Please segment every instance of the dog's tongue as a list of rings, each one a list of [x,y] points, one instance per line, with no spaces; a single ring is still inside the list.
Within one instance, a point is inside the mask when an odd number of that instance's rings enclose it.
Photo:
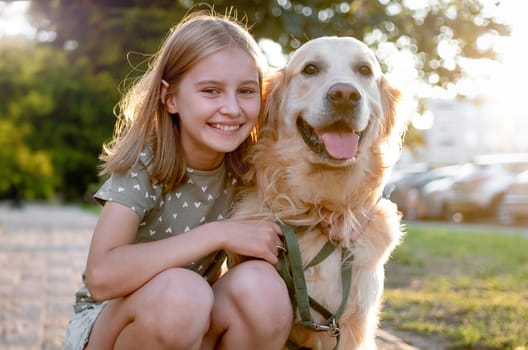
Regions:
[[[360,137],[356,133],[350,132],[323,132],[319,134],[320,139],[324,144],[327,151],[333,158],[338,159],[349,159],[355,157],[358,147]]]

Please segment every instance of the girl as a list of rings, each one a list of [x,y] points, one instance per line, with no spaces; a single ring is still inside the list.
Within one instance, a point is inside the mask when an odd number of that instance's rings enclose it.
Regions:
[[[282,232],[274,222],[234,220],[224,220],[231,204],[235,185],[247,168],[243,161],[245,152],[252,142],[251,133],[260,110],[262,73],[259,67],[260,53],[258,46],[244,27],[233,19],[204,14],[191,14],[170,32],[147,72],[136,83],[120,102],[120,120],[113,141],[104,147],[102,173],[111,175],[94,197],[104,206],[91,241],[85,273],[85,286],[77,294],[76,315],[69,325],[64,349],[281,349],[287,340],[293,315],[286,286],[275,270]],[[255,258],[235,267],[219,278],[226,251]]]

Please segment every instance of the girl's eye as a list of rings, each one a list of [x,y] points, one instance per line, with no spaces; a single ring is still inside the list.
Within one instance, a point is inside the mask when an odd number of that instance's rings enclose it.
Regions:
[[[256,93],[255,89],[249,88],[243,88],[239,90],[241,92],[239,93],[246,94],[251,94]]]
[[[201,91],[207,94],[212,94],[214,95],[219,94],[219,90],[215,88],[205,88]]]
[[[307,64],[303,69],[302,73],[303,72],[306,75],[313,75],[317,74],[319,70],[317,66],[313,64]]]

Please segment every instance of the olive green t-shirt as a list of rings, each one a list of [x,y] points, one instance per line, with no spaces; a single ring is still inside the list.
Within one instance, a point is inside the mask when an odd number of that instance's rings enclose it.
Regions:
[[[107,201],[119,203],[133,210],[140,217],[140,223],[134,243],[148,242],[167,238],[173,235],[186,232],[198,226],[209,222],[222,220],[227,217],[232,204],[236,180],[226,173],[225,164],[212,171],[203,171],[186,168],[187,181],[178,187],[176,191],[164,193],[162,186],[154,184],[149,180],[148,169],[150,154],[144,151],[140,158],[140,162],[125,174],[112,174],[96,193],[94,197],[101,204]],[[225,258],[225,252],[214,252],[191,263],[187,267],[203,276],[210,282],[215,278]],[[77,312],[88,307],[93,300],[84,285],[76,294],[76,303],[74,307]]]

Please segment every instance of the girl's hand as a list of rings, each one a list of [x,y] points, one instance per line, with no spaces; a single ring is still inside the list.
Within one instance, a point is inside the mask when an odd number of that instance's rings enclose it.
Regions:
[[[235,254],[262,259],[267,261],[272,264],[278,263],[278,255],[283,245],[281,239],[283,233],[279,225],[272,221],[256,220],[239,220],[233,219],[220,222],[222,225],[221,229],[224,239],[222,245],[225,250]]]

